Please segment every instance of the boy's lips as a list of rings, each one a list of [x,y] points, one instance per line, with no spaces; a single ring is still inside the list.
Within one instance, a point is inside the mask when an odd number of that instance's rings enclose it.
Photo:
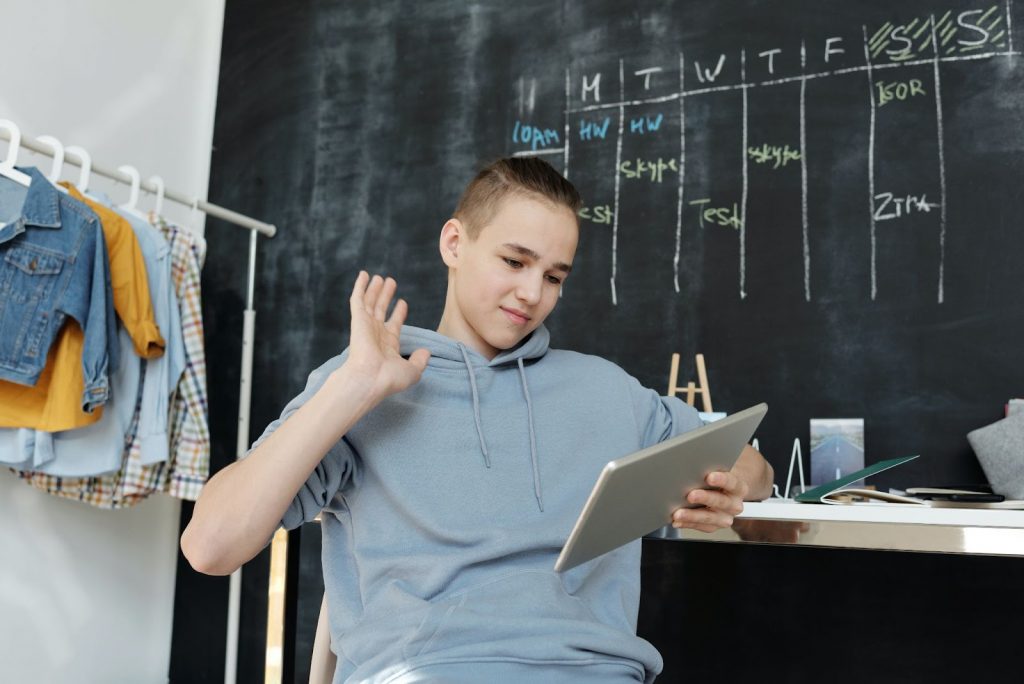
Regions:
[[[512,322],[518,325],[524,324],[530,320],[530,317],[523,312],[509,307],[500,307],[501,309]]]

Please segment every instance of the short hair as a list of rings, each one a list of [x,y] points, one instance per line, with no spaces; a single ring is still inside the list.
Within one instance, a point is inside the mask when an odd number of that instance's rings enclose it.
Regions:
[[[453,215],[465,224],[469,237],[475,240],[482,229],[496,214],[501,200],[510,195],[519,195],[547,201],[557,206],[563,206],[571,210],[578,223],[578,212],[582,205],[582,200],[576,188],[547,162],[535,157],[509,157],[495,160],[483,167],[465,189]]]

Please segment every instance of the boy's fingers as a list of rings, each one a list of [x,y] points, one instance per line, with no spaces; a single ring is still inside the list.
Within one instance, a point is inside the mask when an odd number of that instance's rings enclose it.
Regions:
[[[725,471],[716,471],[709,474],[706,479],[706,483],[710,486],[715,487],[726,492],[736,493],[741,495],[746,493],[741,491],[745,483],[737,477],[734,473]]]
[[[714,532],[719,528],[713,525],[701,524],[689,524],[673,523],[673,527],[679,529],[684,528],[693,529],[701,532],[708,533]]]
[[[354,284],[352,292],[350,296],[350,304],[354,311],[354,307],[362,305],[367,283],[369,277],[366,271],[360,271]]]
[[[672,519],[674,525],[680,525],[688,527],[693,527],[697,525],[709,525],[715,527],[730,527],[733,523],[733,516],[725,513],[706,508],[698,509],[689,509],[679,508],[673,514]]]
[[[364,296],[364,307],[367,314],[373,316],[375,307],[384,282],[380,275],[374,275],[370,280]]]
[[[389,277],[384,280],[382,288],[377,300],[374,310],[374,315],[377,320],[381,321],[385,320],[388,308],[397,287],[397,282],[392,278]]]
[[[733,516],[723,511],[719,511],[712,508],[677,508],[672,515],[672,519],[677,522],[683,522],[694,524],[723,525],[727,527],[732,524],[732,520]]]
[[[391,315],[385,325],[388,330],[396,335],[400,334],[401,328],[406,318],[408,310],[408,305],[404,299],[399,299],[396,303]]]
[[[700,489],[696,489],[691,491],[687,497],[687,501],[692,504],[697,504],[731,514],[736,515],[742,512],[743,507],[740,498],[736,494],[731,495],[717,491]]]
[[[355,282],[352,286],[352,293],[348,298],[348,303],[349,311],[353,316],[365,309],[362,300],[366,296],[367,288],[367,283],[370,279],[370,274],[364,270],[360,270],[358,275],[355,276]]]
[[[706,476],[705,481],[709,486],[721,489],[729,489],[730,481],[730,474],[722,471],[714,471]]]

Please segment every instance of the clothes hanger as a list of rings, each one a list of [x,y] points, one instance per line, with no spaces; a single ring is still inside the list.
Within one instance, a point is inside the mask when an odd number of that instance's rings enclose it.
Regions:
[[[165,185],[161,176],[153,175],[147,182],[156,186],[157,190],[155,198],[155,202],[153,212],[156,216],[160,216],[162,212],[165,190]]]
[[[68,154],[72,154],[78,157],[80,161],[80,169],[79,182],[75,185],[81,193],[85,194],[89,185],[91,173],[91,156],[84,148],[77,146],[68,146],[65,151]]]
[[[64,163],[65,153],[65,149],[62,143],[53,136],[44,135],[38,137],[37,141],[52,148],[53,162],[50,173],[47,175],[47,179],[60,191],[64,193],[68,192],[66,188],[58,185]]]
[[[123,165],[118,167],[118,171],[131,177],[131,188],[129,200],[127,203],[118,206],[117,208],[123,211],[143,220],[147,220],[143,213],[137,209],[137,204],[139,196],[141,180],[139,171],[136,167],[128,165]]]
[[[15,166],[20,147],[21,139],[21,132],[17,125],[12,121],[4,119],[0,119],[0,127],[6,130],[9,135],[9,144],[6,158],[0,164],[0,175],[27,187],[31,185],[32,180],[30,176],[16,169]]]

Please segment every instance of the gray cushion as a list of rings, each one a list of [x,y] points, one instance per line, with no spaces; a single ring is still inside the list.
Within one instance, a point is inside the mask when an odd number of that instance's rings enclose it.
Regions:
[[[1016,411],[1007,417],[992,424],[968,433],[967,438],[977,457],[994,492],[1003,495],[1008,499],[1024,499],[1024,412]]]

